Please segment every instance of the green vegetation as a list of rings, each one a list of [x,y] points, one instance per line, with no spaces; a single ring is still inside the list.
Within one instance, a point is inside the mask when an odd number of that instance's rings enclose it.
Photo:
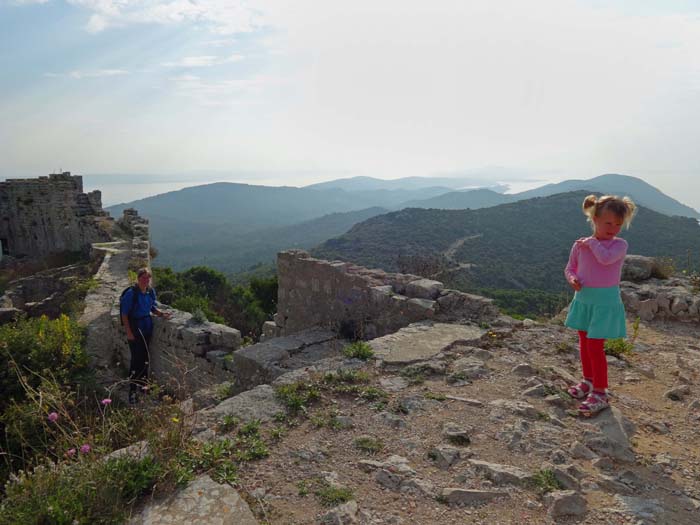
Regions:
[[[88,367],[81,328],[66,315],[54,320],[45,318],[24,320],[0,327],[0,356],[7,365],[0,371],[0,417],[2,458],[0,480],[4,488],[0,509],[0,525],[23,523],[91,524],[96,523],[121,523],[144,497],[168,493],[204,472],[220,483],[236,483],[238,464],[266,457],[269,453],[258,421],[251,421],[241,426],[235,418],[224,418],[220,426],[228,432],[237,431],[227,439],[204,444],[190,438],[191,427],[175,400],[156,384],[151,385],[147,399],[137,408],[122,406],[108,391],[96,386]],[[105,455],[140,441],[146,441],[148,453],[145,457],[121,457],[104,461]]]
[[[87,460],[59,464],[55,466],[49,464],[38,466],[30,473],[20,472],[16,480],[7,485],[0,515],[0,524],[7,525],[23,523],[75,524],[120,523],[128,516],[128,503],[149,492],[163,473],[161,467],[151,458],[141,459],[124,458],[110,460],[105,463]]]
[[[312,383],[299,382],[288,384],[277,387],[276,392],[277,397],[286,407],[289,412],[294,416],[300,412],[306,413],[310,404],[319,399],[320,393],[318,386]]]
[[[371,454],[375,454],[382,451],[384,447],[383,441],[369,436],[361,436],[354,440],[354,445],[357,449]]]
[[[195,322],[210,321],[229,325],[240,330],[242,335],[257,340],[261,332],[263,322],[271,318],[276,309],[277,282],[275,277],[269,278],[253,278],[246,286],[240,285],[233,286],[222,273],[203,266],[198,266],[179,273],[169,268],[153,268],[153,274],[159,300],[178,309],[192,313]]]
[[[351,358],[355,358],[363,360],[367,360],[374,356],[374,352],[371,346],[367,343],[363,341],[357,341],[343,348],[343,353],[346,357]]]
[[[353,491],[348,488],[335,486],[327,483],[314,492],[319,499],[322,505],[329,507],[333,507],[349,501],[353,498]]]
[[[429,391],[424,394],[424,398],[442,402],[448,399],[447,398],[444,394]]]
[[[546,493],[558,490],[562,490],[564,488],[560,481],[555,476],[554,472],[549,469],[539,470],[533,477],[532,483],[535,488],[542,493]]]
[[[622,338],[616,339],[610,339],[606,340],[604,344],[605,354],[611,356],[621,359],[628,355],[632,353],[633,348],[633,344],[629,342]]]

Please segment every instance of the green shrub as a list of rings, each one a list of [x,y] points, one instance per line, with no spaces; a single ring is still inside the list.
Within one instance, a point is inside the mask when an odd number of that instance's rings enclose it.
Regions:
[[[0,525],[26,523],[68,525],[80,525],[121,523],[128,515],[128,510],[138,497],[150,492],[164,470],[150,457],[139,459],[125,457],[104,462],[83,458],[70,463],[49,464],[36,467],[30,472],[21,472],[7,484],[0,515]]]
[[[362,436],[354,440],[354,446],[360,450],[371,454],[375,454],[383,450],[384,446],[383,442],[381,440],[367,436]]]
[[[532,482],[533,486],[540,492],[545,493],[563,489],[564,488],[560,481],[555,476],[553,471],[549,469],[539,470],[533,477]]]
[[[288,411],[293,414],[300,412],[306,412],[309,405],[320,397],[320,392],[317,386],[312,383],[299,382],[277,387],[276,392],[278,399],[286,406]]]
[[[177,309],[188,312],[193,314],[193,320],[198,323],[202,323],[208,321],[219,323],[224,323],[223,317],[214,312],[211,308],[209,300],[203,297],[195,296],[185,296],[173,301],[172,306]]]
[[[633,349],[633,344],[629,342],[622,338],[616,339],[610,339],[606,340],[604,344],[605,354],[611,356],[621,359],[631,354]]]
[[[353,497],[353,491],[348,488],[335,486],[328,484],[326,484],[318,489],[315,493],[322,505],[329,507],[336,506],[351,500]]]
[[[361,341],[357,341],[347,346],[343,349],[343,353],[346,357],[351,358],[355,358],[363,360],[367,360],[374,356],[374,352],[372,348],[368,343]]]

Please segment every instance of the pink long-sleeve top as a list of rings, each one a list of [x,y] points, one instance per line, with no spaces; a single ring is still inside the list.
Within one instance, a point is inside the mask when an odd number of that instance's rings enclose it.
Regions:
[[[594,237],[589,237],[575,242],[571,250],[569,260],[564,272],[568,283],[576,278],[585,287],[603,288],[619,285],[621,272],[628,246],[627,242],[623,238],[616,237],[610,240],[598,240]]]

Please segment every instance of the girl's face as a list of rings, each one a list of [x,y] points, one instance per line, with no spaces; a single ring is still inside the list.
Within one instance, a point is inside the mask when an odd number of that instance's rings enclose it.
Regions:
[[[594,216],[593,221],[595,228],[594,236],[599,240],[611,240],[619,233],[623,224],[624,220],[613,212],[609,210],[603,210],[599,216]]]

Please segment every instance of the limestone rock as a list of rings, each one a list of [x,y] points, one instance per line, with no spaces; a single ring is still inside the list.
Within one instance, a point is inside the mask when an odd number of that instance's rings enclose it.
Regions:
[[[540,413],[533,405],[522,401],[501,399],[497,399],[489,403],[491,406],[508,411],[520,416],[534,419],[538,417]]]
[[[517,467],[475,460],[469,460],[470,463],[477,471],[482,473],[488,479],[497,485],[523,485],[533,478],[532,474]]]
[[[514,367],[511,371],[512,374],[522,377],[527,377],[535,375],[538,373],[537,369],[528,363],[520,363]]]
[[[350,525],[358,523],[358,505],[353,499],[333,509],[321,517],[320,521],[322,525]]]
[[[446,422],[443,426],[443,436],[451,443],[461,446],[467,446],[471,442],[468,429],[461,427],[455,423],[451,422]]]
[[[572,490],[550,492],[546,497],[545,495],[545,503],[549,505],[549,515],[554,519],[566,516],[583,516],[587,510],[587,503],[584,497],[580,494]]]
[[[410,297],[433,300],[437,299],[444,287],[443,283],[428,279],[418,279],[420,280],[413,281],[407,284],[405,294]]]
[[[590,460],[594,459],[598,457],[596,453],[586,446],[578,441],[576,441],[571,445],[570,450],[572,457],[579,459],[585,459]]]
[[[214,482],[209,476],[203,475],[194,480],[184,489],[175,493],[164,501],[148,502],[140,514],[129,521],[130,525],[175,525],[185,523],[189,525],[208,525],[216,523],[222,525],[259,525],[247,504],[231,486]]]
[[[637,282],[647,280],[650,278],[656,266],[654,258],[637,255],[627,255],[625,258],[622,269],[621,280],[626,281],[633,281]]]
[[[679,385],[669,390],[664,393],[664,397],[676,401],[682,401],[684,397],[690,393],[690,389],[688,385]]]
[[[586,440],[586,446],[596,452],[620,461],[627,462],[633,462],[635,458],[630,441],[630,437],[634,431],[633,425],[622,414],[616,407],[613,407],[600,413],[597,417],[595,424],[599,429],[600,433]]]
[[[430,450],[428,455],[435,463],[438,468],[445,470],[449,468],[460,460],[461,456],[461,449],[447,445],[439,445]]]
[[[656,500],[647,498],[621,495],[616,495],[615,498],[620,504],[622,509],[625,513],[630,514],[636,518],[643,520],[651,520],[655,521],[662,516],[664,510],[660,502]]]
[[[471,326],[451,324],[423,322],[412,324],[392,334],[377,338],[370,342],[377,358],[383,360],[385,364],[390,365],[409,364],[430,359],[457,341],[478,341],[485,331]]]
[[[456,360],[452,365],[452,373],[448,376],[447,381],[453,383],[461,381],[466,381],[484,377],[489,374],[489,369],[485,367],[484,362],[474,357],[466,357]]]
[[[458,488],[444,488],[441,494],[441,499],[446,503],[452,505],[479,505],[497,498],[509,496],[508,492],[503,491],[481,490],[474,490]]]
[[[407,379],[400,377],[394,376],[396,377],[384,377],[380,378],[380,386],[385,390],[389,392],[397,392],[404,389],[408,387],[409,384]]]
[[[274,389],[268,385],[260,385],[252,389],[225,400],[215,407],[202,412],[202,418],[206,421],[217,422],[223,419],[224,416],[231,416],[239,418],[242,422],[246,422],[258,419],[262,421],[272,421],[276,414],[285,412],[285,408],[276,397]]]

